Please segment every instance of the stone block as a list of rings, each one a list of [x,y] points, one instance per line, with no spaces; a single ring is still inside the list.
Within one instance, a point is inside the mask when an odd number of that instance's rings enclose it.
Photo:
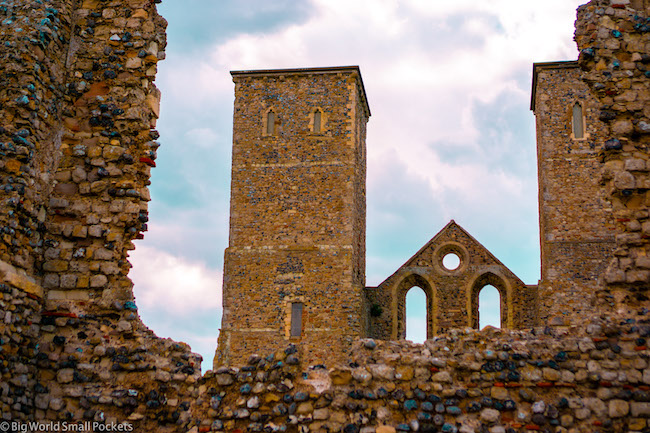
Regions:
[[[628,401],[615,399],[609,402],[609,418],[620,418],[628,415],[629,411],[629,405]]]
[[[90,279],[90,287],[93,288],[98,288],[103,287],[108,283],[108,279],[105,275],[97,274],[98,275],[93,275]]]
[[[650,418],[650,403],[646,402],[630,402],[631,415],[634,417],[641,417]]]

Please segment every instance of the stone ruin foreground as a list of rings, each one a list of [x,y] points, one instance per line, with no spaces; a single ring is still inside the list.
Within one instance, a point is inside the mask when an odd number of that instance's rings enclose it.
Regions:
[[[223,324],[213,370],[200,376],[201,358],[185,344],[158,337],[140,321],[128,273],[128,253],[147,228],[150,170],[155,167],[160,93],[154,84],[157,62],[164,59],[166,23],[151,0],[0,0],[0,236],[0,431],[21,431],[29,420],[85,431],[242,432],[554,432],[650,432],[649,298],[650,266],[650,3],[646,0],[593,0],[578,9],[575,38],[581,55],[577,61],[534,64],[531,106],[537,122],[542,278],[537,285],[526,285],[457,223],[452,221],[377,287],[365,287],[365,132],[370,110],[358,67],[345,67],[233,72],[235,95],[230,240],[225,256]],[[420,346],[404,340],[404,298],[412,286],[422,287],[427,295],[427,342]],[[488,283],[500,290],[503,329],[478,330],[478,291]],[[461,263],[453,270],[442,262],[447,254],[456,255]]]

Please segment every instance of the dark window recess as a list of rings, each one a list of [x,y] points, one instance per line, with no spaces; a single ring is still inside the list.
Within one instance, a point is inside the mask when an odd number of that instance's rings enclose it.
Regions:
[[[300,337],[302,332],[302,323],[303,303],[292,303],[291,306],[291,337]]]
[[[584,131],[583,112],[583,108],[580,103],[576,102],[573,107],[573,133],[575,139],[580,139],[584,138]]]
[[[270,110],[267,114],[267,134],[270,135],[274,135],[275,133],[275,129],[276,117],[274,112]]]
[[[321,114],[320,110],[318,110],[314,112],[313,125],[313,132],[316,133],[320,133],[321,131]]]

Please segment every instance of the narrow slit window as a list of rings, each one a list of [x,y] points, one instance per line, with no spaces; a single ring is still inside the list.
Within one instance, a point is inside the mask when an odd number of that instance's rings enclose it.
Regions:
[[[300,337],[302,333],[302,323],[303,303],[296,302],[291,304],[291,326],[290,333],[291,337]]]
[[[573,106],[573,114],[572,118],[573,118],[572,122],[573,126],[573,135],[575,139],[580,139],[584,138],[585,133],[584,128],[583,108],[580,103],[576,102]]]
[[[320,133],[321,131],[321,111],[317,109],[314,113],[313,120],[313,132],[316,133]]]
[[[276,116],[275,114],[272,110],[267,113],[267,131],[266,131],[268,135],[275,135],[276,131]]]

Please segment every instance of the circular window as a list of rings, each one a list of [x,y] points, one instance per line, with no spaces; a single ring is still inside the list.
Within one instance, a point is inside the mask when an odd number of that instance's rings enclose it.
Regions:
[[[436,248],[433,254],[433,260],[437,269],[444,274],[456,274],[462,272],[464,272],[468,265],[469,258],[469,254],[464,246],[457,242],[450,241]]]
[[[443,257],[442,261],[444,268],[451,271],[459,268],[461,262],[460,258],[457,254],[453,253],[448,253]]]

